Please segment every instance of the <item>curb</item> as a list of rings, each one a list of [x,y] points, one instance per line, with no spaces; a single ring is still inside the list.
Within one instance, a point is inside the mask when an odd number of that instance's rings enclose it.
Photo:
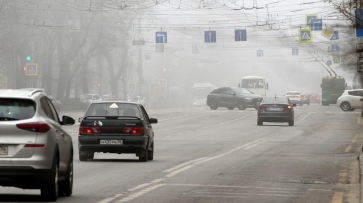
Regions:
[[[363,203],[362,194],[363,196],[363,184],[362,180],[363,172],[363,155],[362,152],[359,156],[359,168],[360,174],[359,178],[360,186],[360,195],[359,200],[360,198],[360,203]]]

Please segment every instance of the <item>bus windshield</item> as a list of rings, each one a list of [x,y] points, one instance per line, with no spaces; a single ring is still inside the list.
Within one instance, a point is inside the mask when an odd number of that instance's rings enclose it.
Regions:
[[[264,83],[263,79],[242,79],[242,88],[264,88]]]
[[[203,99],[207,98],[207,95],[212,91],[210,87],[194,87],[192,90],[193,99],[200,99],[205,98]]]

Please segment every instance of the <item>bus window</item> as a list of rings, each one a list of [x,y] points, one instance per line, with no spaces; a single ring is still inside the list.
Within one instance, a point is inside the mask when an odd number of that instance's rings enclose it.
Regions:
[[[245,79],[243,80],[242,81],[242,88],[263,88],[264,86],[264,81],[261,79]]]

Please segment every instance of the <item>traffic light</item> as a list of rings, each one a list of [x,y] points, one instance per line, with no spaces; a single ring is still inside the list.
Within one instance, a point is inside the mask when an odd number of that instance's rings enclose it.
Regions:
[[[165,68],[163,70],[165,73],[167,69]]]
[[[31,57],[29,56],[27,56],[27,60],[30,61],[31,59]]]
[[[98,86],[99,87],[102,85],[99,83]]]

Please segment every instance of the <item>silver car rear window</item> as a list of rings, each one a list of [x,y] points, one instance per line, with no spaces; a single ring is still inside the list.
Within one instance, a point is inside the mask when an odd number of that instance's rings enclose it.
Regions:
[[[33,117],[35,113],[36,109],[36,105],[34,101],[26,99],[12,99],[0,98],[0,121],[4,121],[19,120],[28,119]]]

